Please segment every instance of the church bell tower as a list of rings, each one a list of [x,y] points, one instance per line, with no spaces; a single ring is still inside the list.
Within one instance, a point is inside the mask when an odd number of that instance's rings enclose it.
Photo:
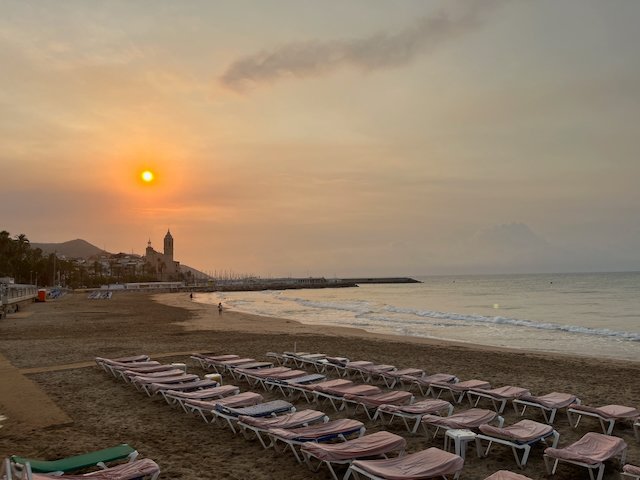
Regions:
[[[172,260],[173,260],[174,249],[173,246],[173,238],[169,230],[168,229],[167,233],[164,238],[164,255],[168,257]]]

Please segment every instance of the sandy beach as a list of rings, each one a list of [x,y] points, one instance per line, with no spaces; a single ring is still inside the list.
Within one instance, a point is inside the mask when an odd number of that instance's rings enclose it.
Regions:
[[[640,363],[494,349],[420,339],[369,334],[360,330],[304,325],[294,321],[248,315],[226,310],[221,314],[212,306],[190,301],[188,294],[117,294],[110,300],[90,300],[78,292],[52,302],[32,305],[0,322],[0,355],[4,357],[6,368],[0,368],[3,387],[0,391],[0,415],[7,416],[0,429],[0,456],[5,457],[11,454],[53,459],[127,442],[162,467],[162,479],[330,479],[326,469],[314,474],[296,463],[292,455],[263,450],[259,443],[179,412],[159,399],[152,399],[100,371],[92,360],[97,356],[112,357],[145,353],[164,362],[186,362],[191,373],[206,374],[189,357],[190,352],[232,353],[264,360],[268,351],[280,352],[293,350],[324,353],[404,367],[420,367],[430,373],[443,372],[456,374],[461,380],[484,379],[494,386],[513,385],[528,388],[533,393],[572,392],[587,405],[617,404],[640,407]],[[518,471],[510,449],[495,445],[489,457],[480,460],[470,448],[461,479],[482,479],[500,469]],[[410,435],[397,423],[389,427],[369,421],[363,413],[357,416],[371,433],[385,428],[406,437],[410,453],[433,445],[442,448],[442,437],[428,441],[423,434]],[[560,447],[573,442],[589,431],[600,431],[596,421],[586,418],[575,431],[569,425],[565,415],[559,414],[554,426],[560,433]],[[52,402],[29,414],[25,409],[20,375],[29,380]],[[614,433],[629,444],[628,463],[640,464],[640,446],[628,424],[617,425]],[[536,480],[545,478],[541,447],[534,448],[524,474]],[[554,478],[565,480],[588,477],[586,470],[564,465]],[[607,465],[604,479],[619,479],[616,465]],[[507,426],[520,418],[509,408],[504,415]],[[294,403],[298,409],[317,408],[302,401]],[[343,412],[337,414],[324,407],[332,419],[346,416]],[[260,392],[269,400],[280,398],[274,393]],[[251,389],[246,383],[236,383],[243,391]],[[542,421],[533,411],[526,418]],[[48,415],[47,408],[60,410]]]

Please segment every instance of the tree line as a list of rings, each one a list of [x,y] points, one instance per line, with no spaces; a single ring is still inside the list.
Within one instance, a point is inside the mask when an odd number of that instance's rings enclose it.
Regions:
[[[105,272],[102,263],[97,261],[81,264],[68,260],[59,258],[53,253],[46,254],[41,248],[32,248],[30,242],[25,234],[19,234],[12,238],[9,232],[2,230],[0,234],[0,277],[9,277],[14,279],[15,283],[48,286],[60,285],[72,288],[94,288],[104,284],[134,282],[148,282],[157,280],[155,273],[150,265],[145,265],[142,272],[134,271],[123,267],[116,261],[110,266],[109,271]]]

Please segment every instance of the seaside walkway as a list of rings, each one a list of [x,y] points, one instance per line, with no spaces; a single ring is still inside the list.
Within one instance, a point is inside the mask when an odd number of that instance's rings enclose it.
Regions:
[[[95,367],[95,360],[59,365],[52,365],[41,367],[34,367],[19,369],[13,366],[5,357],[0,354],[0,416],[4,416],[18,423],[17,428],[23,429],[39,429],[54,426],[70,425],[74,421],[41,389],[24,375],[54,372],[82,368]],[[192,351],[152,354],[152,358],[157,358],[192,355]]]
[[[64,425],[73,423],[72,419],[50,399],[50,397],[33,382],[26,377],[4,357],[0,354],[0,413],[9,419],[17,421],[17,426],[11,428],[38,429],[45,428],[56,425]]]

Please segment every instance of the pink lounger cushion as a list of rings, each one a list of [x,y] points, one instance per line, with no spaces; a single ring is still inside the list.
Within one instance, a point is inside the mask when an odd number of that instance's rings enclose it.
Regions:
[[[339,419],[321,424],[291,429],[272,428],[268,430],[269,434],[285,439],[292,440],[303,438],[311,440],[316,438],[320,438],[332,435],[338,435],[343,432],[348,431],[354,431],[364,427],[363,423],[352,419]]]
[[[636,466],[631,464],[627,464],[623,466],[623,472],[628,473],[634,475],[640,475],[640,466]]]
[[[451,407],[451,403],[444,400],[425,400],[409,405],[390,405],[386,404],[379,407],[379,410],[390,413],[399,412],[410,414],[431,414]]]
[[[473,379],[474,380],[470,380],[453,384],[447,384],[446,387],[454,391],[460,392],[465,391],[472,389],[490,389],[491,387],[490,383],[485,381]]]
[[[334,387],[320,387],[316,386],[315,391],[318,392],[336,396],[341,397],[348,394],[357,395],[370,395],[382,393],[382,390],[378,387],[370,385],[362,384],[352,384],[354,385],[349,385]]]
[[[252,392],[242,392],[240,394],[209,401],[194,400],[186,399],[185,404],[204,409],[215,410],[216,405],[222,405],[233,408],[237,408],[255,405],[263,401],[262,395]]]
[[[186,399],[203,400],[208,398],[225,397],[239,392],[239,387],[232,385],[227,385],[223,386],[220,386],[202,389],[191,392],[184,392],[173,390],[166,390],[165,394],[175,397]]]
[[[450,475],[455,473],[463,468],[464,460],[460,457],[451,453],[433,447],[422,451],[391,459],[381,460],[357,460],[353,462],[353,466],[357,467],[369,473],[388,480],[427,479],[445,475]]]
[[[300,385],[301,388],[308,390],[319,390],[325,388],[330,388],[339,387],[347,385],[354,385],[353,381],[346,379],[335,379],[333,380],[324,381],[319,383],[304,385]]]
[[[87,474],[83,475],[69,475],[59,476],[43,474],[32,474],[32,480],[38,480],[64,479],[67,480],[130,480],[142,478],[144,476],[149,476],[159,472],[160,468],[153,460],[147,459],[143,459],[119,465]]]
[[[532,480],[531,478],[523,475],[508,471],[502,470],[497,472],[484,479],[486,480]]]
[[[548,394],[540,396],[523,395],[519,399],[533,403],[537,403],[544,407],[551,409],[563,408],[575,403],[577,399],[576,395],[557,392],[552,392]]]
[[[570,408],[579,412],[582,411],[599,415],[606,419],[634,419],[640,417],[640,410],[632,407],[612,404],[600,407],[592,407],[584,405],[575,404],[571,404]]]
[[[544,454],[550,457],[564,460],[580,462],[591,465],[595,465],[603,462],[620,454],[627,448],[627,444],[620,438],[593,432],[589,432],[576,442],[563,448],[546,448]]]
[[[525,419],[520,421],[515,424],[502,428],[496,427],[489,425],[480,425],[479,430],[486,435],[521,443],[527,443],[546,436],[553,432],[553,427],[548,425]]]
[[[446,428],[455,429],[477,428],[481,425],[486,424],[494,420],[498,415],[497,413],[491,410],[479,409],[474,408],[456,413],[448,417],[443,417],[432,415],[424,415],[422,418],[422,423]]]
[[[476,392],[498,399],[508,399],[519,398],[525,395],[530,395],[530,391],[524,388],[511,386],[505,386],[501,387],[488,390],[480,388],[475,388],[471,389],[471,393]]]
[[[401,405],[410,402],[413,396],[410,392],[404,391],[392,391],[366,396],[361,395],[345,394],[344,399],[361,403],[366,406],[371,407],[377,407],[384,404],[392,404]]]
[[[329,444],[325,444],[313,442],[306,442],[301,446],[301,450],[306,452],[321,460],[329,462],[338,462],[346,460],[380,455],[394,451],[403,451],[406,446],[406,440],[401,436],[385,431],[381,431],[341,443]]]
[[[246,369],[240,367],[234,370],[242,375],[242,373],[250,375],[256,377],[265,378],[271,375],[281,374],[283,373],[292,371],[292,369],[288,367],[277,367],[261,369],[256,370]]]
[[[289,429],[298,427],[307,424],[319,421],[325,417],[324,412],[308,409],[274,417],[253,417],[242,415],[238,417],[238,421],[247,425],[250,425],[260,429],[279,428]]]
[[[455,375],[443,373],[438,373],[422,377],[411,378],[411,376],[402,377],[409,381],[413,381],[420,384],[429,385],[435,383],[444,384],[448,384],[455,381],[457,378]]]

